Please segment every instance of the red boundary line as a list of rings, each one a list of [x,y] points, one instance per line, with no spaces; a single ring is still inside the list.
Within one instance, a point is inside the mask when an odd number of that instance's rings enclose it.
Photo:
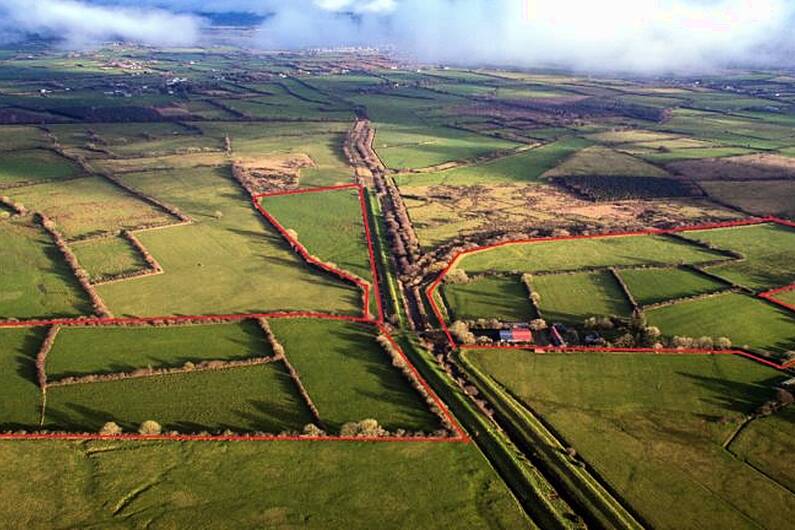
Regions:
[[[505,241],[461,251],[455,254],[433,282],[426,288],[425,293],[431,307],[452,349],[467,349],[530,350],[542,352],[573,352],[640,353],[708,355],[719,354],[738,355],[779,370],[786,370],[795,366],[795,360],[779,364],[742,350],[733,349],[727,350],[689,349],[663,348],[659,349],[649,348],[563,347],[523,345],[459,345],[452,336],[446,320],[435,299],[435,294],[445,277],[463,256],[496,248],[518,244],[526,244],[583,239],[597,239],[651,235],[663,235],[684,232],[738,227],[772,223],[795,228],[795,223],[775,217],[763,217],[736,221],[695,225],[668,229],[655,229],[636,231],[616,232],[588,235],[534,238]],[[758,297],[794,311],[795,307],[772,297],[778,293],[795,289],[795,283],[781,288],[759,294]]]
[[[252,196],[252,204],[279,232],[304,260],[360,287],[363,292],[363,316],[359,317],[307,311],[285,311],[212,315],[136,317],[88,317],[45,319],[0,322],[0,328],[36,327],[53,325],[79,327],[126,325],[149,325],[157,323],[172,323],[230,322],[256,318],[300,318],[343,321],[371,325],[385,336],[409,369],[412,375],[425,391],[455,432],[455,436],[449,437],[419,436],[395,437],[350,436],[250,435],[199,435],[177,434],[146,435],[138,434],[104,435],[89,433],[32,433],[28,434],[0,433],[0,440],[100,440],[191,441],[335,441],[358,442],[458,442],[469,443],[471,439],[439,397],[421,375],[389,332],[384,323],[379,287],[379,276],[375,261],[375,254],[366,206],[363,186],[356,184],[341,185],[257,194]],[[372,318],[369,311],[370,299],[370,284],[342,270],[332,267],[313,258],[304,246],[294,239],[276,219],[259,204],[259,199],[264,197],[330,191],[356,188],[362,213],[378,316],[377,320]]]

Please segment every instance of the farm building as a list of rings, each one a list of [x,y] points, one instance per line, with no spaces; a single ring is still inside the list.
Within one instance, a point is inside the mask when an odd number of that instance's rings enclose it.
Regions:
[[[499,340],[503,342],[522,343],[529,343],[533,342],[533,335],[531,330],[527,328],[513,327],[515,328],[500,330],[499,333]]]

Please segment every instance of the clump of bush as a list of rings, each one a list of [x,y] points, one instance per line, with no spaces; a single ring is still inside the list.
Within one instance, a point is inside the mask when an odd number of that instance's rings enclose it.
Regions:
[[[138,430],[139,434],[146,435],[157,435],[161,434],[162,430],[161,426],[158,422],[151,420],[146,420],[140,424]]]
[[[387,436],[389,433],[379,425],[378,421],[374,419],[365,419],[358,422],[350,422],[346,423],[341,427],[340,434],[342,436],[371,437],[378,437]]]
[[[450,333],[460,342],[464,344],[475,344],[476,340],[475,336],[470,330],[468,325],[464,321],[457,320],[450,325],[449,328]]]
[[[99,433],[101,435],[111,436],[112,435],[119,435],[123,432],[121,427],[115,422],[111,421],[107,422],[100,428]]]

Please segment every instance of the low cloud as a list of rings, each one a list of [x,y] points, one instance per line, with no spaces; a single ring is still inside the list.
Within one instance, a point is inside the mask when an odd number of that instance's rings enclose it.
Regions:
[[[123,6],[105,6],[74,0],[0,0],[0,38],[6,41],[21,40],[31,35],[59,38],[67,47],[81,47],[104,41],[116,39],[154,45],[172,46],[193,44],[199,41],[200,31],[200,21],[195,17],[183,14],[175,14],[162,9],[145,9]]]

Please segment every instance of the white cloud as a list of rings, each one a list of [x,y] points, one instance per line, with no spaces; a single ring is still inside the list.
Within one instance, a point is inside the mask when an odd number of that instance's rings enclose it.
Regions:
[[[201,28],[197,18],[187,15],[179,15],[158,9],[143,9],[127,7],[93,5],[87,2],[72,0],[0,0],[0,34],[4,34],[7,41],[10,36],[23,37],[28,34],[37,34],[61,38],[70,46],[80,46],[111,39],[120,39],[155,45],[187,45],[197,42]]]

